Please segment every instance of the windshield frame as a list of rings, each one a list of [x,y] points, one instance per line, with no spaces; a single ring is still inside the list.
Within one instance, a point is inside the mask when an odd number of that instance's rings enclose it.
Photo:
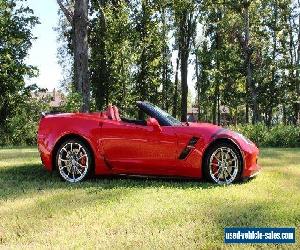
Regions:
[[[182,123],[171,115],[157,106],[149,102],[137,102],[137,106],[148,115],[154,118],[158,121],[161,126],[182,126]]]

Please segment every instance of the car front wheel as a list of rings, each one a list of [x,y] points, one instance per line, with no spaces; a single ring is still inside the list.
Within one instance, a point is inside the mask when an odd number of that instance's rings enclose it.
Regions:
[[[79,140],[75,139],[70,139],[63,142],[57,151],[56,156],[56,166],[60,176],[64,180],[73,183],[78,182],[86,178],[89,174],[91,170],[92,166],[92,156],[91,152],[89,148],[86,144]]]
[[[224,142],[220,142],[209,149],[206,155],[204,169],[204,174],[206,178],[218,184],[230,184],[239,180],[241,176],[243,160],[239,151],[235,146],[230,143]]]

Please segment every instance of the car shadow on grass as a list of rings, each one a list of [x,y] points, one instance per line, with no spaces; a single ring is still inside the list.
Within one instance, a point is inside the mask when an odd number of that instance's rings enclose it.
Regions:
[[[88,188],[111,189],[115,189],[119,188],[124,189],[159,188],[188,189],[212,189],[220,186],[205,181],[199,180],[179,178],[149,177],[123,176],[94,176],[83,182],[74,184],[65,182],[61,179],[55,171],[51,173],[44,170],[41,164],[22,164],[24,165],[12,166],[0,169],[0,199],[23,195],[33,192],[42,191],[52,189],[83,189]],[[241,183],[235,185],[241,185]]]

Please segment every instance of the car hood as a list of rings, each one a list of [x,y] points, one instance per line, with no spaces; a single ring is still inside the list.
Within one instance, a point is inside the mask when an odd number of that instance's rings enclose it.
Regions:
[[[231,129],[226,128],[216,125],[209,123],[189,123],[188,129],[189,128],[195,133],[203,136],[204,135],[208,136],[206,137],[216,138],[221,136],[226,137],[236,138],[238,134],[234,131],[230,130]]]
[[[213,124],[207,123],[189,123],[189,126],[186,126],[192,130],[192,134],[196,136],[198,135],[202,137],[207,139],[209,141],[214,140],[218,138],[226,138],[230,139],[240,146],[242,148],[245,150],[249,149],[249,147],[254,150],[257,150],[257,146],[251,141],[242,135],[238,133],[227,128],[224,128]]]
[[[219,126],[213,124],[207,123],[193,123],[189,122],[188,125],[184,126],[180,126],[175,128],[178,134],[184,134],[192,136],[197,136],[210,138],[212,136],[216,134],[220,131],[225,130],[225,129]]]
[[[188,122],[189,127],[193,127],[204,128],[219,129],[223,127],[220,127],[220,126],[209,123],[200,123],[192,122]]]
[[[188,124],[189,124],[188,128],[195,131],[200,131],[201,133],[205,132],[209,134],[213,134],[221,130],[225,130],[225,129],[217,125],[216,125],[209,123],[194,123],[189,122]]]

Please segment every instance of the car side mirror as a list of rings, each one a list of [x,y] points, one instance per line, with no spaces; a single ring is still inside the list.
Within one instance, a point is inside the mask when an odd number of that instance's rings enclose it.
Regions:
[[[158,131],[161,132],[162,130],[160,125],[156,119],[154,118],[148,118],[147,121],[147,126],[152,126],[154,130],[154,131]]]

